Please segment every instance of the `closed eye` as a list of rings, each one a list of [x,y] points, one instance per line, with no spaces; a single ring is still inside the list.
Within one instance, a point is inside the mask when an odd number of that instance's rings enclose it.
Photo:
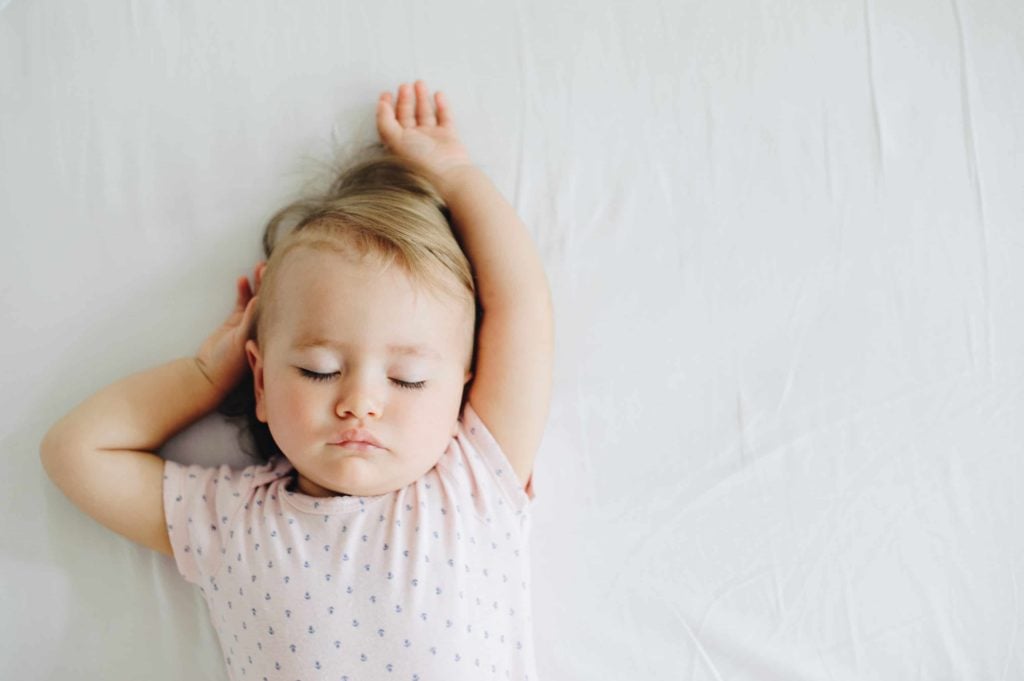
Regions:
[[[304,376],[314,381],[328,381],[339,373],[335,372],[329,374],[325,374],[314,372],[300,368],[299,369],[300,373]]]
[[[396,379],[390,379],[397,385],[405,389],[422,389],[425,385],[425,381],[413,382],[407,382]]]
[[[327,374],[319,373],[300,368],[299,370],[302,375],[316,382],[324,382],[329,381],[338,375],[340,372],[334,372]],[[426,381],[412,382],[408,382],[397,379],[389,379],[398,386],[405,389],[422,389],[425,385]]]

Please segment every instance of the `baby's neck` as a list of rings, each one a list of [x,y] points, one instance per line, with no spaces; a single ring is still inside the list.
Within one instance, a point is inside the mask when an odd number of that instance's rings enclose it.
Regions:
[[[306,494],[302,490],[298,489],[297,482],[298,484],[298,471],[293,470],[286,485],[285,490],[289,492]],[[345,493],[335,492],[331,496],[345,497],[352,496]]]

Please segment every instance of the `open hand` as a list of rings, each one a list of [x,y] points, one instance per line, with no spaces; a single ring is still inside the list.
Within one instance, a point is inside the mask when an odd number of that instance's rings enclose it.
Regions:
[[[208,337],[201,347],[196,357],[197,365],[218,392],[226,396],[239,382],[248,366],[245,351],[245,344],[248,339],[260,283],[266,263],[262,260],[254,269],[255,290],[251,289],[248,278],[240,275],[236,280],[237,293],[235,307],[224,323]]]
[[[458,139],[451,113],[445,96],[439,91],[435,93],[436,113],[425,84],[422,80],[417,80],[413,86],[403,83],[399,85],[397,103],[393,108],[391,92],[383,92],[378,100],[377,111],[377,127],[382,141],[392,152],[416,165],[438,189],[442,189],[453,171],[472,164],[468,154]],[[415,89],[415,104],[412,98]]]

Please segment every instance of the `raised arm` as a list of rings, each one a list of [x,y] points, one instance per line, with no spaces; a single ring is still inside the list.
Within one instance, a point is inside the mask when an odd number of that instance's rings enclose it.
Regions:
[[[40,444],[40,458],[47,475],[79,509],[109,529],[150,548],[172,556],[163,508],[163,461],[155,452],[174,434],[215,408],[240,377],[245,362],[243,348],[253,309],[248,281],[239,277],[237,305],[229,318],[204,344],[196,357],[181,358],[123,378],[89,397],[51,427]],[[258,265],[256,276],[257,284],[262,270]]]
[[[472,163],[457,138],[452,117],[443,93],[435,93],[436,112],[423,81],[416,81],[414,88],[402,83],[396,104],[392,108],[390,93],[383,93],[378,103],[377,122],[382,140],[392,151],[413,161],[429,176],[448,205],[456,231],[474,268],[483,314],[478,338],[477,361],[468,400],[504,451],[523,485],[528,483],[549,412],[554,350],[554,327],[551,295],[543,265],[528,230],[488,177]]]

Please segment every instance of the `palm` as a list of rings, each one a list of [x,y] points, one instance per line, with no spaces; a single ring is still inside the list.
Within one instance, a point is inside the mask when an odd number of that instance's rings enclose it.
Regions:
[[[418,163],[423,166],[430,166],[432,161],[441,162],[445,159],[457,158],[461,155],[452,146],[459,146],[458,141],[450,131],[440,127],[428,128],[403,128],[400,134],[392,137],[388,144],[394,152]]]
[[[254,293],[247,278],[241,277],[236,281],[237,293],[235,306],[227,320],[204,341],[197,354],[197,360],[201,369],[213,386],[225,393],[231,390],[241,378],[247,366],[244,347],[251,327],[254,304],[261,280],[265,263],[260,262],[255,269],[254,278],[256,289]]]
[[[436,110],[430,100],[426,87],[421,80],[415,83],[415,103],[411,87],[403,83],[399,88],[397,103],[392,107],[391,92],[382,93],[378,104],[377,121],[378,130],[382,140],[395,154],[408,160],[423,170],[435,184],[440,184],[446,173],[457,167],[471,164],[468,154],[458,138],[446,100],[440,92],[435,94]]]
[[[240,339],[238,332],[243,313],[235,310],[225,323],[212,333],[201,347],[198,355],[204,368],[207,372],[207,376],[216,387],[223,389],[228,388],[240,379],[244,364],[244,339]]]

